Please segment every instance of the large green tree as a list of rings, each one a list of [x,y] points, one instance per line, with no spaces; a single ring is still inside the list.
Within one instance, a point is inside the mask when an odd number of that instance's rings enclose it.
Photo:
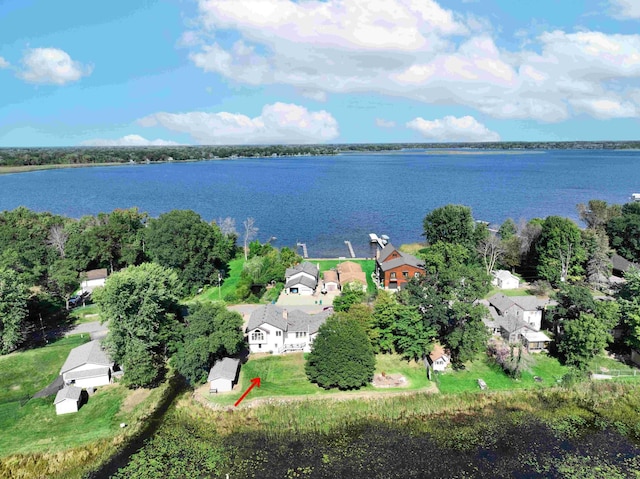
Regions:
[[[354,305],[363,302],[366,297],[366,293],[362,289],[361,285],[356,283],[344,285],[341,294],[333,299],[333,307],[336,312],[347,311]]]
[[[431,211],[424,219],[423,224],[424,230],[423,234],[429,243],[433,244],[439,241],[462,245],[470,249],[474,249],[479,238],[476,229],[476,225],[473,218],[471,208],[466,206],[461,205],[449,204]]]
[[[0,268],[0,354],[5,354],[14,350],[21,343],[24,322],[28,315],[27,302],[29,296],[28,289],[24,283],[22,283],[17,273],[8,269]]]
[[[625,342],[630,346],[640,352],[640,270],[632,268],[625,275],[626,282],[620,292],[618,300],[620,305],[622,320],[629,330],[629,334],[625,337]]]
[[[132,360],[130,354],[134,354],[138,358],[146,354],[147,361],[140,361],[140,365],[158,364],[157,357],[168,355],[168,348],[175,330],[178,313],[178,302],[181,285],[175,272],[154,263],[144,263],[139,266],[132,266],[113,274],[108,278],[104,287],[94,291],[94,298],[100,309],[102,320],[108,322],[109,333],[105,342],[113,360],[123,365],[127,364],[136,369],[138,363]],[[151,384],[163,373],[160,368],[155,376],[147,384]],[[136,386],[144,386],[136,379]],[[149,378],[149,373],[144,373],[143,378]]]
[[[635,262],[640,262],[640,202],[635,202],[622,205],[621,215],[610,219],[606,225],[606,231],[610,241],[610,245],[616,252],[630,261]]]
[[[549,216],[544,221],[540,235],[535,244],[535,249],[537,260],[537,272],[539,277],[556,284],[566,281],[571,278],[579,278],[583,272],[583,265],[586,259],[586,252],[582,242],[582,235],[577,225],[569,219],[557,216]]]
[[[375,367],[375,357],[373,348],[362,325],[352,319],[342,319],[332,316],[320,327],[311,352],[308,357],[305,367],[306,374],[311,381],[326,389],[334,388],[345,389],[357,389],[367,384],[372,380]]]
[[[214,361],[223,357],[232,356],[240,351],[244,343],[244,338],[242,330],[242,318],[239,313],[229,310],[223,305],[219,303],[196,303],[189,306],[189,313],[185,320],[183,340],[177,352],[172,359],[178,371],[192,384],[202,384],[206,379],[208,371]]]
[[[586,369],[591,359],[601,352],[612,340],[609,330],[608,324],[593,314],[585,313],[581,313],[578,318],[569,320],[563,322],[563,333],[557,340],[557,347],[563,358],[566,364],[576,367],[583,370]]]
[[[176,269],[188,293],[207,284],[216,284],[219,271],[226,269],[227,262],[233,257],[235,246],[230,238],[224,235],[217,224],[205,222],[198,214],[190,210],[174,210],[159,216],[157,219],[150,219],[145,230],[145,237],[146,253],[151,260],[163,266]]]

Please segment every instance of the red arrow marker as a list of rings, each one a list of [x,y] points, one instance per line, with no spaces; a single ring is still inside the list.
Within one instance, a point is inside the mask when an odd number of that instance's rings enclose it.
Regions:
[[[251,380],[251,384],[249,387],[243,394],[236,402],[234,405],[236,407],[238,406],[254,387],[256,386],[260,387],[260,378],[254,378],[252,379]]]

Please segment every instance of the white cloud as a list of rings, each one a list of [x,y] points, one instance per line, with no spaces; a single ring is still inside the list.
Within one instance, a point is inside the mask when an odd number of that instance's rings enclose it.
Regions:
[[[572,101],[572,105],[576,111],[586,113],[596,118],[601,119],[624,118],[637,117],[639,112],[639,107],[630,102],[624,102],[614,98],[595,98],[593,99],[581,99]]]
[[[407,127],[419,132],[427,139],[439,142],[487,142],[500,141],[500,137],[497,133],[490,130],[471,116],[464,116],[459,118],[452,116],[445,116],[444,118],[433,120],[426,120],[420,117],[415,118],[406,124]]]
[[[167,141],[159,139],[153,140],[149,140],[139,135],[132,134],[116,139],[94,139],[83,141],[81,144],[85,146],[111,146],[109,147],[118,146],[167,146],[178,145],[178,143],[171,141]]]
[[[375,122],[376,126],[380,127],[381,128],[393,128],[397,125],[394,121],[390,121],[380,118],[376,118]]]
[[[326,92],[320,90],[306,89],[301,89],[300,92],[303,96],[314,100],[320,102],[326,102],[327,98],[327,96]]]
[[[264,106],[260,115],[253,118],[237,113],[220,112],[214,113],[200,112],[174,113],[159,112],[138,120],[139,125],[147,127],[160,125],[170,130],[190,134],[199,144],[219,144],[318,143],[333,140],[339,135],[338,124],[331,114],[323,110],[311,112],[301,105],[278,103]]]
[[[595,98],[619,98],[621,108],[608,108],[609,114],[627,117],[639,104],[630,97],[632,84],[640,79],[640,34],[610,34],[594,31],[569,32],[559,31],[544,32],[519,49],[507,50],[496,45],[494,30],[487,20],[443,8],[434,0],[334,0],[297,2],[293,0],[199,0],[200,29],[196,37],[204,43],[192,46],[190,57],[197,67],[236,82],[254,85],[273,84],[292,86],[305,95],[321,100],[328,93],[373,93],[405,98],[429,104],[460,105],[499,119],[532,119],[542,122],[564,121],[577,113],[602,118],[603,108],[587,106]],[[223,41],[226,32],[239,39],[230,46]],[[217,41],[206,40],[216,35]]]
[[[10,66],[10,63],[4,59],[4,58],[0,56],[0,69],[7,68]]]
[[[91,72],[91,68],[71,59],[68,53],[62,50],[55,48],[35,48],[27,51],[22,60],[24,68],[18,75],[27,82],[61,85],[79,80],[83,76],[88,76]]]
[[[640,19],[640,2],[637,0],[610,0],[613,11],[613,17],[620,19]]]

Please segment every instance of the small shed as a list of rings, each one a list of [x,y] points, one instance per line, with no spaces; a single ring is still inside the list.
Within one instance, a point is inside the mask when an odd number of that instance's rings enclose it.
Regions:
[[[496,271],[492,271],[493,278],[492,283],[495,286],[500,289],[516,289],[519,287],[520,279],[506,270],[500,270]]]
[[[450,356],[447,352],[441,345],[436,343],[427,359],[431,368],[435,371],[443,372],[450,363]]]
[[[237,381],[240,364],[240,360],[236,358],[228,358],[228,357],[217,361],[211,368],[207,379],[210,383],[210,392],[230,392]]]
[[[323,272],[323,289],[326,291],[338,291],[339,287],[339,284],[337,272],[332,270],[328,270]]]
[[[58,415],[78,412],[82,389],[74,386],[67,386],[60,390],[59,390],[54,401],[54,404],[56,408],[56,414]]]
[[[525,330],[521,334],[523,341],[524,345],[528,352],[539,352],[545,350],[551,340],[547,335],[540,331]]]

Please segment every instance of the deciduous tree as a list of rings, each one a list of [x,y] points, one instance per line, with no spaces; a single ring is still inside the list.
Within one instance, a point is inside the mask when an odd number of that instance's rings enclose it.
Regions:
[[[0,354],[5,354],[14,350],[22,341],[23,325],[28,313],[27,302],[29,295],[27,286],[21,282],[17,273],[11,270],[0,268]]]
[[[571,277],[579,277],[583,272],[583,264],[586,259],[586,252],[582,244],[581,230],[569,219],[556,216],[549,216],[544,221],[540,235],[536,243],[535,249],[537,256],[537,268],[538,276],[553,283],[565,282]]]
[[[557,340],[558,351],[561,353],[566,364],[577,367],[582,370],[586,369],[591,359],[601,352],[612,339],[606,324],[593,314],[585,313],[581,313],[578,318],[569,320],[563,322],[563,333]]]
[[[472,214],[471,208],[461,205],[449,204],[431,211],[425,218],[423,222],[424,230],[423,234],[429,243],[433,244],[439,241],[462,245],[470,249],[474,249],[477,242],[476,227]]]
[[[334,388],[345,389],[357,389],[367,384],[372,380],[375,367],[375,357],[372,346],[362,326],[356,321],[352,319],[343,320],[332,316],[320,327],[311,352],[308,357],[305,367],[306,374],[311,381],[326,389]]]

